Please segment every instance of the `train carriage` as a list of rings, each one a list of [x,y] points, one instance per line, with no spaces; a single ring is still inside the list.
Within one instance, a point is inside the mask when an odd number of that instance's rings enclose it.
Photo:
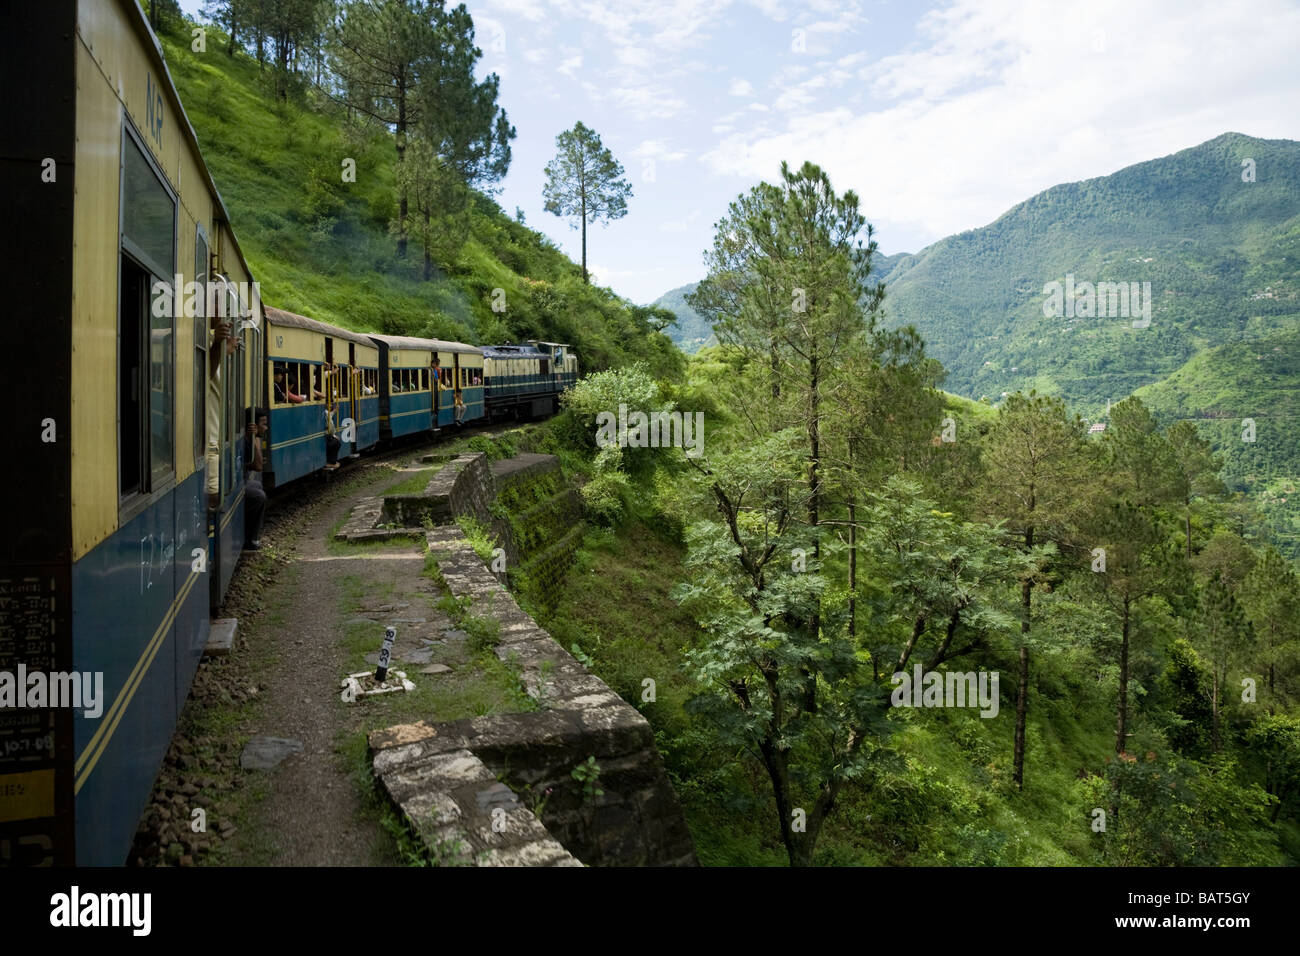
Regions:
[[[462,343],[430,340],[436,351],[438,362],[436,378],[439,388],[434,392],[437,424],[439,428],[476,420],[484,416],[483,388],[482,383],[483,361],[481,351],[476,347]],[[458,403],[461,411],[457,416]]]
[[[264,402],[269,414],[269,453],[263,480],[268,489],[322,469],[327,464],[326,435],[332,432],[340,440],[339,457],[351,456],[376,444],[379,438],[380,400],[378,385],[380,349],[367,337],[283,310],[267,307],[267,391]]]
[[[385,440],[431,430],[434,426],[430,388],[430,371],[432,364],[433,343],[429,340],[397,336],[371,335],[371,339],[378,345],[380,356],[380,437]]]
[[[207,639],[209,606],[218,601],[242,546],[242,425],[259,361],[261,312],[253,282],[154,38],[134,0],[52,0],[43,4],[0,4],[0,32],[13,39],[0,66],[7,88],[36,91],[4,100],[5,146],[0,161],[0,209],[7,224],[0,263],[5,288],[15,291],[6,354],[9,381],[26,382],[13,401],[15,463],[5,477],[18,528],[0,542],[0,672],[66,675],[90,692],[101,674],[99,707],[19,706],[0,711],[0,863],[119,864],[124,861]],[[233,321],[241,351],[210,355],[210,329],[220,312]]]

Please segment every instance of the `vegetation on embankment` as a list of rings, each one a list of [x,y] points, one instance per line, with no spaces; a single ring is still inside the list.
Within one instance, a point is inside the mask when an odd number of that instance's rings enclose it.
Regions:
[[[209,24],[205,53],[193,52],[188,21],[167,19],[160,38],[167,63],[214,180],[230,212],[232,224],[266,303],[349,329],[490,344],[536,339],[572,343],[584,369],[598,369],[643,359],[663,375],[681,370],[682,358],[668,338],[652,329],[653,310],[628,303],[606,288],[584,285],[580,269],[547,237],[510,217],[485,193],[470,191],[463,236],[449,237],[433,277],[425,282],[419,253],[399,260],[391,226],[397,214],[393,134],[375,125],[365,125],[310,87],[276,98],[272,73],[239,47],[228,57],[223,33]],[[355,182],[344,181],[345,160],[355,161]]]

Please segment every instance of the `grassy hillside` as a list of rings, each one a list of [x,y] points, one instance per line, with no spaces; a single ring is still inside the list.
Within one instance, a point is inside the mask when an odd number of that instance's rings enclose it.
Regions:
[[[536,338],[574,343],[586,370],[617,365],[642,358],[663,374],[673,374],[682,361],[668,338],[651,330],[643,313],[608,290],[582,285],[580,270],[548,238],[508,217],[489,196],[475,193],[462,234],[449,235],[432,280],[423,281],[420,246],[412,241],[407,259],[399,260],[390,227],[397,209],[394,187],[395,148],[388,131],[354,122],[338,108],[310,90],[283,103],[271,96],[270,75],[242,51],[228,58],[223,37],[210,26],[206,53],[191,52],[188,27],[174,19],[172,30],[161,37],[164,54],[215,181],[227,205],[237,235],[267,303],[355,330],[435,336],[480,344]],[[355,160],[356,182],[343,182],[343,163]],[[495,289],[503,290],[505,310],[493,311]]]

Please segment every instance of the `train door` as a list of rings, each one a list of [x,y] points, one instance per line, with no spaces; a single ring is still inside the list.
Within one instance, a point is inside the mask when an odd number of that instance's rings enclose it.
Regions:
[[[453,421],[457,424],[461,423],[465,410],[465,406],[462,395],[462,385],[460,359],[460,353],[456,351],[453,355],[453,384],[454,410]]]
[[[350,456],[355,453],[355,429],[347,429],[348,420],[354,420],[354,393],[352,388],[353,346],[350,342],[346,347],[347,354],[339,357],[331,374],[331,391],[335,395],[334,420],[335,435],[340,439],[339,457]]]
[[[352,455],[358,455],[362,445],[361,427],[362,415],[363,373],[356,363],[355,345],[351,345],[351,350],[353,361],[350,370],[351,417],[353,421],[353,430],[354,440],[352,444]]]

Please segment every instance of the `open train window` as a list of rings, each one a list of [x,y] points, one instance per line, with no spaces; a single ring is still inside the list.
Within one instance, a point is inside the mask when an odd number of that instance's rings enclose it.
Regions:
[[[176,199],[168,184],[141,145],[129,122],[124,121],[121,145],[120,176],[118,356],[118,454],[119,496],[123,499],[160,490],[174,474],[175,316],[176,297],[184,290],[171,288],[175,271]]]
[[[244,351],[237,351],[233,355],[228,353],[223,358],[224,365],[222,375],[224,395],[222,433],[224,445],[223,449],[221,486],[223,495],[235,487],[241,478],[238,460],[243,429],[242,400],[244,379],[243,372]],[[243,337],[240,330],[243,305],[239,299],[235,285],[227,284],[227,315],[231,328],[231,335]]]
[[[198,294],[195,298],[195,314],[193,318],[194,336],[194,373],[192,389],[193,397],[193,424],[192,443],[196,469],[202,468],[205,451],[207,372],[207,324],[206,291],[208,274],[209,246],[204,227],[200,224],[196,228],[195,255],[195,278]]]

